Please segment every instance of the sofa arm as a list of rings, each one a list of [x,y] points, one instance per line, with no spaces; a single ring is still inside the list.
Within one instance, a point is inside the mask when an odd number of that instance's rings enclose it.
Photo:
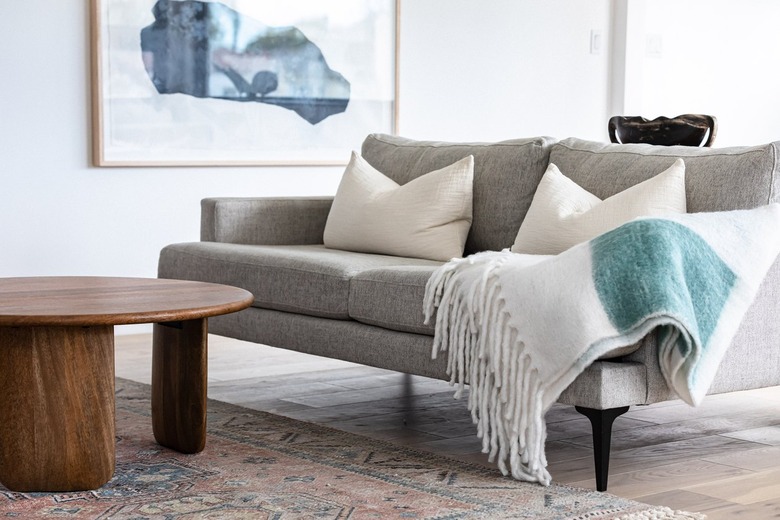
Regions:
[[[201,201],[201,241],[220,242],[241,244],[274,245],[321,244],[328,214],[334,197],[284,197],[282,198],[208,198]]]

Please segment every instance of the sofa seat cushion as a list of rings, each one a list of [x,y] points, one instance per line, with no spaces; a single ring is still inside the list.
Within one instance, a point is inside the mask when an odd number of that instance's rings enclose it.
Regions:
[[[349,319],[348,305],[351,278],[362,271],[380,267],[415,266],[439,266],[441,262],[392,256],[359,253],[328,249],[321,245],[266,246],[207,242],[171,244],[161,251],[158,273],[158,277],[205,281],[241,287],[253,293],[255,300],[252,306],[329,318]]]
[[[352,319],[363,323],[397,331],[417,333],[434,336],[434,323],[424,325],[423,302],[426,283],[437,266],[427,266],[396,266],[379,268],[362,271],[354,276],[350,285],[349,304],[349,314]]]

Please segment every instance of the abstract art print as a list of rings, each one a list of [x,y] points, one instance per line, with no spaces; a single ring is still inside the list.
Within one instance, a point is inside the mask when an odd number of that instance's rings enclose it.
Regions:
[[[395,133],[397,122],[398,0],[341,0],[334,2],[307,0],[92,0],[93,114],[93,161],[98,166],[271,165],[341,165],[369,132]]]

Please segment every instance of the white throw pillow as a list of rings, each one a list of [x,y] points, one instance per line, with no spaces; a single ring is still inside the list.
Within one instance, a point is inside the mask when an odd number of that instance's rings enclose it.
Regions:
[[[469,156],[449,166],[423,175],[402,186],[375,169],[354,151],[337,190],[325,227],[323,244],[330,248],[447,261],[454,257],[461,257],[472,220],[473,156]]]
[[[603,200],[587,191],[562,174],[554,164],[549,165],[539,185],[511,249],[512,252],[534,254],[558,254],[577,244],[591,239],[640,216],[658,216],[686,212],[685,169],[683,159],[677,159],[671,167],[654,177]]]

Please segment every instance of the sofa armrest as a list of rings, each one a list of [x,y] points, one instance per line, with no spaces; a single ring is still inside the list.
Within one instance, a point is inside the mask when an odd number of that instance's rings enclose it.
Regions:
[[[284,245],[319,244],[323,243],[323,233],[333,197],[283,197],[279,198],[208,198],[201,201],[201,241],[264,245]]]

